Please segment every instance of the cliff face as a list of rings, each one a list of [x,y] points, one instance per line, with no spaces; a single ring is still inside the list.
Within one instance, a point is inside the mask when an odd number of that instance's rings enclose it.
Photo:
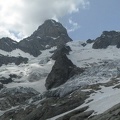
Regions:
[[[9,38],[1,38],[0,41],[0,50],[7,52],[10,52],[15,51],[17,49],[22,50],[22,51],[31,55],[35,57],[36,57],[41,54],[41,51],[44,50],[49,49],[55,46],[59,46],[64,45],[68,42],[72,41],[72,40],[68,35],[66,30],[62,25],[61,23],[55,21],[50,19],[51,20],[47,20],[40,26],[38,28],[32,35],[24,39],[19,42],[17,42]],[[15,57],[1,55],[0,65],[5,64],[13,63],[18,64],[23,63],[27,63],[26,57],[19,59],[21,58]],[[23,56],[18,56],[21,57]],[[7,53],[9,54],[11,53]],[[7,58],[9,59],[6,59]]]
[[[47,89],[49,89],[57,87],[63,84],[69,79],[73,76],[77,74],[79,74],[83,72],[84,70],[80,68],[79,68],[73,64],[71,60],[70,59],[69,60],[67,56],[71,50],[69,46],[63,46],[55,52],[52,57],[52,58],[56,60],[54,66],[53,66],[51,71],[48,76],[46,80],[46,84],[45,85]]]
[[[39,26],[37,30],[29,37],[24,39],[25,40],[20,41],[18,45],[20,48],[22,50],[31,54],[36,57],[42,53],[39,51],[44,50],[50,48],[54,46],[58,46],[62,44],[64,44],[73,40],[68,36],[66,29],[62,26],[63,25],[53,20],[47,20],[40,26]]]
[[[120,32],[112,31],[104,31],[100,37],[96,38],[95,43],[93,45],[94,50],[95,49],[99,49],[106,48],[110,45],[116,45],[119,49],[120,47]]]

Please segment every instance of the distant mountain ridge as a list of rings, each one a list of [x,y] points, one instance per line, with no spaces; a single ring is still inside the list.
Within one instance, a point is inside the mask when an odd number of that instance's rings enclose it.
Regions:
[[[59,22],[57,22],[54,20],[48,19],[50,20],[47,20],[40,26],[38,28],[32,35],[24,39],[19,42],[14,41],[11,39],[7,37],[5,38],[1,38],[0,41],[0,49],[5,50],[3,51],[11,52],[11,51],[16,49],[17,48],[34,56],[35,57],[36,57],[41,54],[41,50],[44,50],[50,48],[54,46],[58,46],[62,44],[64,44],[70,41],[72,41],[72,39],[68,36],[67,31]]]
[[[104,31],[101,35],[101,36],[95,39],[95,43],[93,44],[93,48],[96,49],[106,48],[110,45],[116,45],[117,48],[120,48],[120,32],[114,31]]]
[[[65,45],[68,42],[72,41],[72,40],[68,35],[66,28],[60,23],[55,21],[56,20],[48,19],[50,20],[46,20],[43,24],[39,26],[37,30],[33,32],[33,34],[28,37],[24,39],[19,42],[17,42],[11,39],[12,38],[5,37],[0,39],[0,50],[2,50],[6,52],[11,52],[14,50],[18,49],[35,57],[38,57],[41,53],[41,51],[48,49],[49,49],[55,46],[57,47]],[[120,32],[112,31],[104,31],[101,36],[95,39],[96,40],[90,40],[92,39],[87,40],[85,44],[84,45],[88,44],[93,42],[93,44],[92,48],[95,49],[99,49],[106,48],[110,45],[116,45],[118,49],[119,47],[120,49]],[[11,63],[12,61],[18,64],[22,63],[26,63],[27,62],[27,58],[20,56],[22,58],[20,59],[17,57],[9,58],[11,56],[5,56],[1,54],[0,58],[1,57],[2,58],[0,61],[0,65],[5,64]],[[10,60],[7,60],[8,59]]]
[[[101,36],[93,40],[89,39],[86,41],[74,41],[69,37],[65,28],[59,23],[55,21],[50,19],[45,21],[32,35],[24,39],[19,42],[14,41],[9,38],[4,38],[0,39],[0,120],[79,120],[77,119],[86,120],[118,120],[120,117],[120,72],[119,68],[120,64],[120,49],[118,49],[120,44],[120,32],[112,31],[104,31]]]
[[[18,44],[17,46],[18,43],[10,38],[6,37],[2,38],[0,40],[0,49],[5,51],[10,52],[15,49],[18,48]]]

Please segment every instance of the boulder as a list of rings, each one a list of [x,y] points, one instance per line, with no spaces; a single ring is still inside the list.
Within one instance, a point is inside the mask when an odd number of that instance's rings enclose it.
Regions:
[[[89,39],[85,42],[90,44],[96,41],[94,40]]]

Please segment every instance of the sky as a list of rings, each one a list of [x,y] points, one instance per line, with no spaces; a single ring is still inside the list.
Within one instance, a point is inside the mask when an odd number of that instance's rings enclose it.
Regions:
[[[18,41],[32,34],[45,20],[49,19],[53,19],[63,24],[63,25],[67,30],[70,37],[74,40],[81,40],[94,39],[98,37],[102,34],[102,32],[106,30],[110,31],[111,30],[115,30],[119,31],[120,29],[120,12],[119,14],[120,9],[119,4],[120,6],[120,0],[0,0],[0,38],[5,37],[9,37],[17,41]]]

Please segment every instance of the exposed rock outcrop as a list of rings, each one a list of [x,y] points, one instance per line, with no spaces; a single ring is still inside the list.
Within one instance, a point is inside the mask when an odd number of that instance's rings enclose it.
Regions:
[[[81,113],[88,109],[88,105],[87,107],[84,107],[77,110],[75,110],[57,119],[55,120],[68,120],[73,116],[77,114]]]
[[[5,56],[4,54],[0,53],[0,65],[1,67],[4,63],[6,65],[10,63],[16,63],[14,64],[18,65],[22,63],[27,63],[28,59],[29,58],[24,58],[20,56],[18,57],[8,56],[10,55]],[[5,52],[10,52],[20,47],[18,47],[18,42],[15,41],[7,37],[5,38],[1,38],[0,41],[0,49],[4,51],[2,52],[7,51]]]
[[[2,83],[0,83],[0,90],[4,87]]]
[[[96,38],[95,42],[92,47],[95,49],[107,48],[109,45],[116,45],[119,49],[120,45],[120,32],[112,31],[104,31],[100,37]]]
[[[93,116],[89,118],[85,119],[86,120],[119,120],[120,118],[120,103],[116,105],[111,108],[103,113],[99,115]]]
[[[57,87],[63,84],[64,83],[70,78],[76,74],[79,74],[83,72],[84,70],[75,66],[67,57],[66,54],[68,54],[70,50],[70,48],[66,46],[62,47],[60,47],[62,48],[55,52],[55,54],[53,56],[54,59],[56,60],[54,65],[46,80],[46,84],[45,85],[47,89],[49,89]]]
[[[12,57],[0,55],[0,65],[1,67],[4,63],[6,65],[10,63],[16,63],[14,64],[18,65],[22,63],[27,63],[28,62],[28,58],[24,58],[20,56],[21,57]]]
[[[47,20],[40,26],[38,28],[32,35],[24,39],[19,42],[17,42],[7,37],[5,38],[1,38],[0,41],[0,49],[8,52],[12,52],[11,51],[16,49],[17,48],[23,50],[21,51],[27,52],[36,57],[41,54],[40,50],[44,50],[50,48],[54,46],[57,46],[62,45],[68,42],[72,41],[72,39],[68,36],[67,31],[62,25],[61,23],[55,21],[55,20],[49,19],[51,20]]]
[[[82,104],[87,97],[88,99],[88,97],[90,93],[88,92],[83,92],[79,90],[76,91],[70,95],[68,95],[62,98],[53,97],[45,99],[44,100],[40,102],[38,106],[33,105],[28,107],[25,108],[27,109],[18,108],[20,109],[15,110],[11,110],[7,112],[2,116],[1,115],[0,120],[8,120],[12,118],[12,119],[19,120],[45,120],[47,119],[63,113],[73,109]],[[78,111],[83,111],[88,108],[86,107],[80,110]]]
[[[56,51],[55,49],[55,51],[51,58],[54,60],[56,60],[62,55],[69,55],[69,53],[71,50],[72,49],[68,46],[64,45],[60,45],[60,47],[59,45]]]
[[[68,35],[66,29],[62,26],[63,25],[55,21],[50,19],[51,20],[47,20],[40,26],[38,28],[30,37],[24,39],[18,43],[19,48],[24,51],[29,53],[36,57],[41,54],[40,50],[44,50],[48,48],[50,48],[54,46],[58,46],[62,44],[62,45],[70,41],[72,41],[72,40]]]
[[[0,81],[2,84],[7,84],[12,82],[12,78],[10,77],[8,78],[2,77],[1,76]]]
[[[56,119],[57,120],[84,120],[90,116],[94,111],[93,110],[89,111],[85,111],[87,112],[83,111],[87,108],[85,107],[86,108],[82,108],[78,110],[72,112],[68,114],[63,117]]]
[[[12,52],[11,51],[16,49],[17,47],[18,49],[17,42],[11,39],[12,38],[5,37],[3,38],[1,38],[0,41],[0,49],[8,52]]]
[[[28,99],[29,99],[34,96],[39,94],[38,92],[31,88],[18,87],[16,88],[5,88],[0,91],[0,110],[6,110],[11,108],[12,107],[18,106],[18,105],[22,104],[24,105]]]
[[[20,76],[18,76],[15,74],[11,74],[7,77],[0,77],[0,82],[3,84],[8,84],[12,82],[14,82],[12,81],[16,78],[20,78]]]
[[[90,44],[96,41],[94,40],[88,39],[86,42]]]

